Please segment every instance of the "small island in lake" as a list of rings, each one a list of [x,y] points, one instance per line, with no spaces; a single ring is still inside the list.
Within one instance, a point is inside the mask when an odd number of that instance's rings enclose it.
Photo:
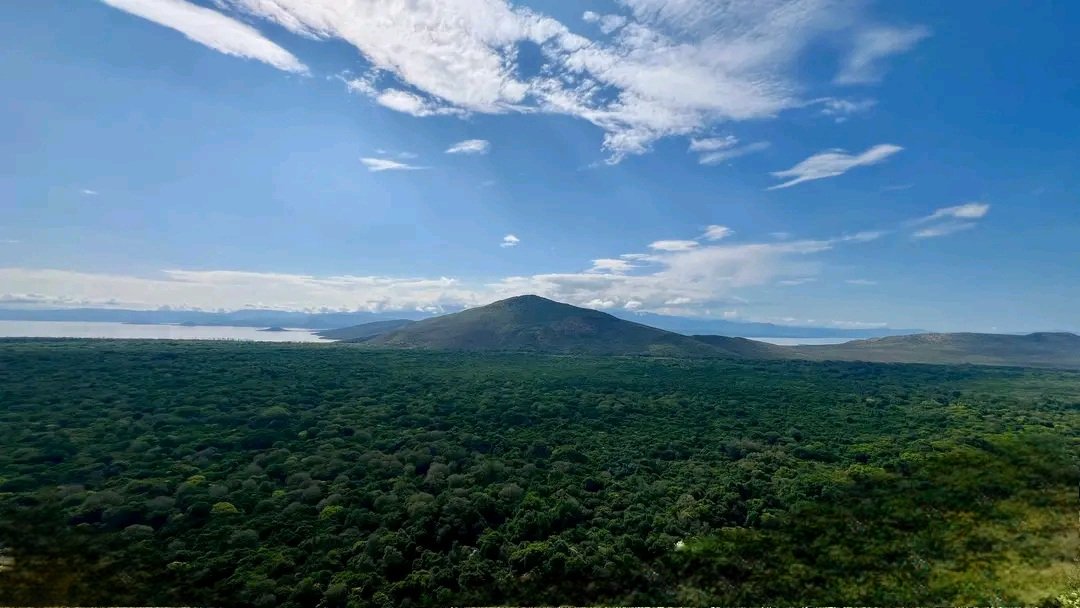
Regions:
[[[256,330],[262,332],[286,332],[291,331],[279,326],[272,326],[267,328]]]

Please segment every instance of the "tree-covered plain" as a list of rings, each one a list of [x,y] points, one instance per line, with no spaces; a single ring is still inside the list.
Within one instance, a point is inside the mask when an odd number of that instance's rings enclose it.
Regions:
[[[0,604],[178,604],[256,606],[422,606],[460,604],[1059,604],[1079,601],[1076,456],[1080,441],[1080,373],[981,367],[379,351],[340,345],[50,340],[0,341]]]

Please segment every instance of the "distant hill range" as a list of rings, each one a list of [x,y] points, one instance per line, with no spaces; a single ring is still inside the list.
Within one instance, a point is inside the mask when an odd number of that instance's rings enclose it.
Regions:
[[[191,326],[224,326],[297,328],[315,330],[341,329],[376,322],[433,318],[430,314],[414,311],[399,311],[391,313],[378,313],[361,311],[347,312],[321,312],[311,313],[253,309],[224,312],[197,311],[164,309],[158,310],[140,310],[85,308],[60,309],[0,308],[0,320],[25,321],[110,322],[136,324],[175,324]],[[620,312],[613,314],[618,318],[685,335],[708,334],[739,337],[838,338],[854,339],[919,333],[919,330],[901,330],[885,328],[861,329],[842,329],[819,327],[805,327],[711,319],[699,319],[644,313]]]
[[[894,336],[819,346],[781,346],[739,337],[712,335],[689,336],[622,319],[607,313],[560,303],[536,296],[519,296],[481,307],[418,321],[403,320],[376,322],[318,333],[325,338],[361,343],[372,347],[487,352],[532,352],[556,354],[637,355],[708,358],[830,360],[905,363],[1005,365],[1080,369],[1080,336],[1068,333],[1042,333],[1019,335],[959,333]]]
[[[815,360],[837,360],[900,363],[1006,365],[1041,367],[1080,368],[1080,335],[1062,332],[1043,332],[1021,335],[966,333],[933,333],[860,340],[834,345],[790,347],[798,356]]]

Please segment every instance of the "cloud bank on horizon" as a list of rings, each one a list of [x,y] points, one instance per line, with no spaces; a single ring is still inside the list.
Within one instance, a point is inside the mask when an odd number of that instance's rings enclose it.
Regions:
[[[888,236],[890,231],[869,230],[822,239],[776,239],[766,242],[728,242],[736,233],[727,226],[709,224],[697,238],[658,240],[647,244],[648,252],[631,252],[591,261],[591,267],[578,272],[510,276],[486,283],[448,277],[431,278],[374,276],[320,276],[227,270],[166,269],[152,277],[79,272],[52,269],[0,268],[0,284],[9,292],[0,294],[0,305],[91,306],[153,308],[166,306],[207,310],[258,308],[301,311],[386,311],[415,310],[431,312],[481,305],[514,295],[534,294],[565,302],[603,310],[618,309],[693,316],[739,316],[732,307],[747,302],[736,293],[741,288],[771,284],[787,288],[816,282],[822,265],[814,256],[839,248],[863,245]],[[956,217],[972,224],[988,214],[990,206],[984,202],[945,207],[906,223],[915,238],[947,235]],[[498,245],[503,248],[516,248],[523,242],[515,234],[506,234]],[[844,280],[848,285],[877,285],[877,281],[861,278]],[[858,326],[863,320],[835,321],[836,326]],[[930,229],[941,230],[943,234],[921,235]]]

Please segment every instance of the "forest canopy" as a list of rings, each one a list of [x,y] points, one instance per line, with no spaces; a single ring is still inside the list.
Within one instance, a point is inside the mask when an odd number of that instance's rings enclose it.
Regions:
[[[180,604],[262,606],[427,606],[457,604],[1058,604],[1079,599],[1075,455],[1080,441],[1080,373],[981,367],[376,351],[347,346],[56,340],[0,341],[0,604]]]

